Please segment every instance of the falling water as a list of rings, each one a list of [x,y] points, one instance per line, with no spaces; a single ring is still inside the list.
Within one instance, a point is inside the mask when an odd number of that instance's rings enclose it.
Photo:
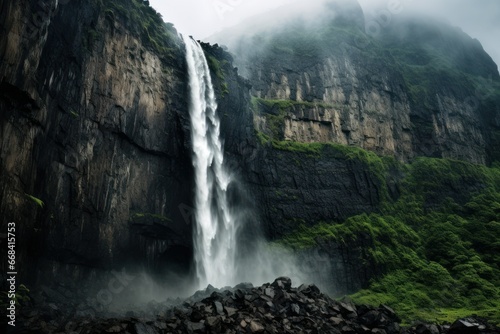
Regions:
[[[190,98],[190,113],[192,129],[191,133],[193,146],[193,163],[195,171],[195,214],[196,224],[194,240],[196,271],[199,282],[199,287],[205,287],[209,284],[220,287],[232,284],[235,277],[235,255],[236,239],[235,220],[229,208],[227,197],[227,190],[231,179],[224,167],[223,145],[220,138],[220,121],[216,114],[217,104],[208,65],[201,46],[191,38],[184,38],[189,76]]]

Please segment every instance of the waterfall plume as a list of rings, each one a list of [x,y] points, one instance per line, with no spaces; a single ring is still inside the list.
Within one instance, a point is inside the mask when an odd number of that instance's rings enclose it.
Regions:
[[[223,144],[220,137],[220,121],[216,113],[217,103],[208,65],[203,50],[199,44],[191,38],[184,38],[189,77],[191,132],[193,147],[193,163],[195,171],[195,217],[196,223],[194,241],[196,271],[200,288],[210,284],[218,287],[233,283],[235,275],[236,233],[236,222],[228,205],[227,192],[231,179],[224,165],[224,157]]]

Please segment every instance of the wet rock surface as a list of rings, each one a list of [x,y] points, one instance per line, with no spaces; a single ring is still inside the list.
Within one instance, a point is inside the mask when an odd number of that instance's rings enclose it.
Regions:
[[[162,303],[150,303],[141,307],[141,311],[129,311],[123,316],[84,302],[76,306],[70,304],[77,295],[69,295],[47,288],[41,294],[45,300],[34,301],[40,305],[24,308],[15,333],[122,333],[139,334],[174,333],[356,333],[389,334],[397,333],[412,334],[437,334],[500,333],[500,329],[479,318],[460,319],[452,324],[443,325],[416,323],[406,329],[400,325],[400,319],[390,307],[383,305],[376,307],[364,305],[355,305],[348,301],[337,301],[324,294],[314,285],[302,285],[293,288],[290,278],[280,277],[272,283],[267,283],[259,287],[254,287],[248,283],[240,284],[232,288],[216,289],[210,286],[185,300],[168,300]]]
[[[2,33],[0,53],[0,219],[2,228],[7,221],[19,223],[18,260],[37,270],[20,272],[20,280],[31,287],[67,277],[85,281],[94,269],[119,267],[148,258],[149,269],[181,267],[189,271],[192,246],[192,198],[193,178],[184,45],[173,28],[167,28],[172,37],[163,41],[169,49],[169,57],[161,55],[139,31],[136,24],[119,15],[111,19],[104,13],[110,13],[109,2],[69,1],[63,2],[54,0],[39,2],[8,0],[0,3],[0,29]],[[230,56],[219,48],[206,45],[207,52],[215,57],[225,57],[223,62],[225,95],[221,96],[222,79],[216,78],[219,107],[223,130],[228,133],[225,148],[238,160],[247,148],[241,144],[247,136],[246,131],[253,135],[251,114],[246,105],[249,99],[248,86],[232,67]],[[186,255],[179,260],[175,257],[180,253]],[[43,205],[37,205],[33,198],[39,199]]]

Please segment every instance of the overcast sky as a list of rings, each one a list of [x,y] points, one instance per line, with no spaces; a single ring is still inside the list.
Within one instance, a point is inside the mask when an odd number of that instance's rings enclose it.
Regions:
[[[402,13],[423,12],[446,19],[453,25],[458,26],[471,36],[478,39],[496,63],[500,65],[500,0],[363,0],[359,0],[368,21],[373,18],[383,9],[395,14]],[[309,2],[313,0],[182,0],[150,0],[151,5],[162,14],[165,21],[172,22],[180,33],[190,35],[201,40],[226,27],[230,27],[251,16],[291,2]]]

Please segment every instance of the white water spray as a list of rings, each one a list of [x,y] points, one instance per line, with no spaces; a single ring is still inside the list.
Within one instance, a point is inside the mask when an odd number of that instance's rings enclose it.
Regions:
[[[220,136],[220,121],[216,113],[217,105],[209,69],[203,50],[197,42],[190,38],[183,38],[186,45],[186,53],[189,78],[190,100],[191,133],[193,145],[193,163],[195,171],[195,212],[196,226],[194,240],[196,271],[200,288],[205,287],[209,284],[219,287],[233,284],[235,277],[236,235],[235,220],[230,210],[227,198],[227,190],[231,179],[224,167],[223,145]]]

